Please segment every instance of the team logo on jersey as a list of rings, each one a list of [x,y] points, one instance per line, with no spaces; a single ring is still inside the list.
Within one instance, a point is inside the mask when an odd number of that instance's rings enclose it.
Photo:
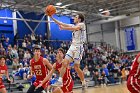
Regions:
[[[34,69],[41,69],[41,65],[36,65],[35,64]]]

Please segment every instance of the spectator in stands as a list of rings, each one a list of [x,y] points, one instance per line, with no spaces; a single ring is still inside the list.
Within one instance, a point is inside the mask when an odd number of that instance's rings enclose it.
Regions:
[[[52,50],[49,55],[51,55],[48,57],[50,57],[52,62],[55,62],[55,56],[56,56],[54,52]]]
[[[22,43],[22,48],[25,49],[26,49],[26,45],[27,46],[25,39]]]
[[[95,86],[101,85],[101,82],[102,80],[100,76],[98,71],[95,71],[93,74],[92,80],[95,81]]]
[[[106,64],[103,64],[103,69],[102,74],[104,81],[105,84],[108,84],[109,80],[108,81],[109,75],[109,70],[107,69]]]
[[[83,74],[84,72],[85,77],[89,77],[90,75],[90,73],[88,69],[88,68],[87,64],[83,70]]]
[[[48,41],[47,43],[48,37],[47,33],[46,32],[44,36],[43,39],[44,37],[43,44],[46,46],[48,46]]]
[[[108,63],[107,67],[109,71],[112,71],[115,67],[113,61],[109,59],[108,62]]]
[[[16,76],[20,77],[22,79],[27,80],[25,70],[22,63],[20,63],[19,66],[19,68],[15,75]]]
[[[3,44],[4,48],[7,48],[9,44],[9,38],[6,38],[6,39]]]
[[[18,43],[19,35],[17,32],[16,35],[14,37],[14,44],[17,44]]]
[[[19,49],[18,53],[19,59],[20,60],[22,60],[24,57],[24,50],[23,49]]]
[[[27,37],[29,42],[31,42],[31,35],[29,33]]]
[[[0,43],[0,48],[4,47],[3,46],[1,42]]]
[[[32,47],[31,42],[28,41],[27,44],[26,49],[31,50],[32,50]]]
[[[62,48],[67,51],[67,47],[66,42],[62,42],[61,45]]]
[[[6,55],[6,52],[4,48],[2,47],[4,46],[1,46],[0,51],[0,55]]]
[[[43,40],[44,40],[42,36],[43,35],[39,35],[39,41],[41,44]]]
[[[24,59],[30,59],[31,58],[31,54],[30,54],[29,50],[26,50],[25,54],[24,52]]]
[[[1,39],[0,39],[2,43],[3,44],[6,38],[4,34],[1,34]]]
[[[39,42],[39,35],[36,35],[35,39],[36,37],[36,42]]]
[[[14,58],[13,59],[12,61],[13,65],[12,63],[13,70],[17,70],[19,66],[19,62],[18,59]]]
[[[35,34],[33,32],[31,35],[31,39],[33,43],[35,42],[36,38],[35,39]]]
[[[15,44],[11,51],[11,55],[13,59],[14,58],[18,60],[19,56],[18,58],[18,53],[17,46]]]

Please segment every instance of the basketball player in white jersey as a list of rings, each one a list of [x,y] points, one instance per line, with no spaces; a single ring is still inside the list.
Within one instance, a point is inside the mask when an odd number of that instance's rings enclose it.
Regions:
[[[75,23],[74,25],[70,24],[66,24],[61,22],[57,20],[51,16],[51,18],[52,18],[54,22],[58,24],[61,30],[68,30],[72,31],[72,43],[68,51],[67,52],[65,57],[63,61],[62,67],[60,73],[60,77],[57,83],[60,82],[58,83],[62,85],[62,78],[64,74],[66,71],[66,69],[69,64],[69,63],[74,61],[74,66],[75,70],[77,73],[82,83],[82,90],[85,91],[86,87],[86,83],[84,77],[83,71],[80,68],[80,61],[82,60],[83,50],[84,52],[83,44],[85,43],[86,39],[86,28],[84,22],[84,15],[79,13],[79,14],[76,15],[74,19],[74,23]]]

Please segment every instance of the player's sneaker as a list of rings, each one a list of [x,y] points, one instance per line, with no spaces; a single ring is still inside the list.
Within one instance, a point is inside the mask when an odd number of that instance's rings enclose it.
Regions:
[[[87,82],[83,85],[82,86],[82,93],[86,93],[88,87]]]

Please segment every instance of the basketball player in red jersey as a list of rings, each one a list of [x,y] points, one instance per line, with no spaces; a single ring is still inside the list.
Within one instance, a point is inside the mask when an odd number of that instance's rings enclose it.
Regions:
[[[2,76],[5,75],[6,75],[6,76],[9,82],[10,80],[9,75],[7,67],[5,63],[6,58],[4,56],[0,56],[0,93],[7,93],[6,89],[2,81]]]
[[[60,89],[60,86],[56,88],[53,92],[54,93],[74,93],[72,91],[74,83],[70,74],[70,70],[68,66],[66,69],[66,73],[65,71],[64,75],[62,79],[63,79],[63,85]],[[56,71],[60,72],[60,68],[62,67],[62,61],[64,57],[64,50],[61,48],[59,48],[57,52],[57,57],[56,58],[57,60],[55,64],[54,62],[53,68],[50,72],[38,87],[42,86],[46,81],[50,80],[50,78],[51,78],[53,73]]]
[[[50,64],[48,60],[40,56],[41,54],[40,50],[41,46],[37,45],[35,45],[34,48],[34,56],[30,61],[31,71],[31,75],[28,77],[32,77],[34,73],[36,76],[36,81],[32,84],[34,85],[31,85],[27,92],[28,93],[41,93],[41,91],[45,89],[49,83],[49,81],[46,81],[42,86],[37,89],[36,88],[42,81],[46,76],[48,73],[48,69],[51,70],[52,69],[52,65]]]
[[[127,86],[128,90],[132,93],[140,93],[140,53],[138,54],[137,55],[133,61],[133,63],[131,67],[131,68],[127,82]]]

